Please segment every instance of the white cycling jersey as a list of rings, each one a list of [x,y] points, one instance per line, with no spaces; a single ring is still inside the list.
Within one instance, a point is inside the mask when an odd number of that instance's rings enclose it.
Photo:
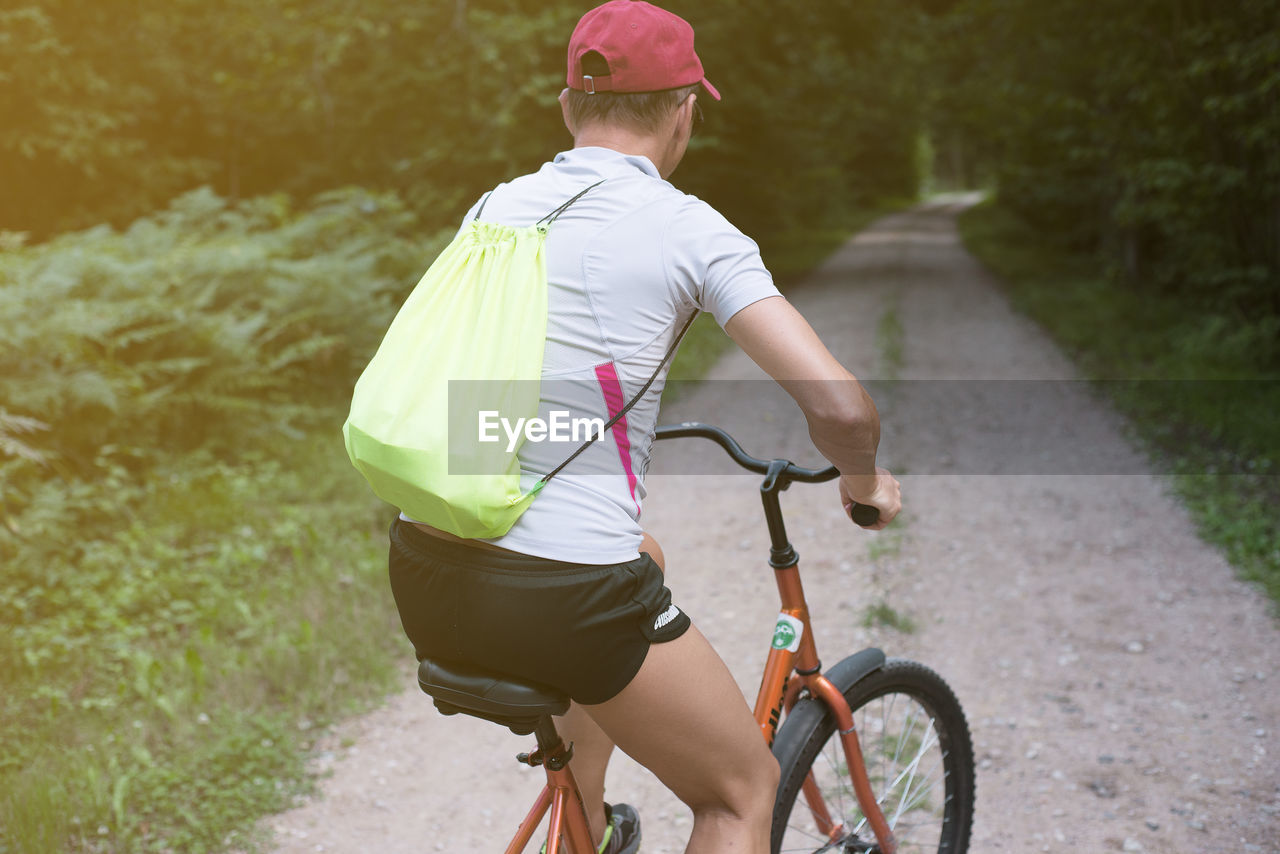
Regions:
[[[593,146],[564,151],[538,171],[497,187],[467,212],[466,223],[482,208],[481,219],[513,226],[529,226],[590,185],[603,181],[571,205],[551,226],[545,245],[549,291],[547,338],[542,373],[540,418],[563,428],[538,441],[526,440],[519,451],[523,487],[530,488],[582,444],[583,431],[573,440],[568,426],[576,419],[609,419],[625,405],[651,377],[685,322],[699,310],[710,312],[721,326],[746,305],[779,294],[755,244],[708,204],[671,186],[648,159]],[[569,562],[601,564],[627,561],[637,556],[642,534],[638,520],[645,491],[643,486],[668,365],[623,419],[554,477],[505,536],[487,541],[517,552]]]

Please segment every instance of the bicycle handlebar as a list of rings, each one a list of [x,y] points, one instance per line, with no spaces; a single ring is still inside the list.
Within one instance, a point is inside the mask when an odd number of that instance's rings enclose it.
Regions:
[[[839,476],[839,472],[833,465],[821,470],[805,468],[785,460],[766,461],[748,455],[728,433],[715,426],[699,422],[684,422],[674,425],[665,425],[657,428],[655,438],[659,440],[666,439],[696,437],[710,439],[723,448],[734,461],[747,470],[767,475],[774,471],[779,487],[785,489],[790,482],[819,483],[830,481]],[[860,526],[874,525],[879,519],[879,511],[876,507],[855,502],[850,509],[850,519]]]

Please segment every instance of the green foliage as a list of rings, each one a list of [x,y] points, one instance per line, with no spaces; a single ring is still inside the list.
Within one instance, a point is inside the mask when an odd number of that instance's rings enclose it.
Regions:
[[[312,402],[340,400],[379,337],[413,274],[428,259],[431,246],[413,236],[415,221],[393,197],[343,190],[320,197],[310,213],[296,217],[282,197],[266,197],[232,207],[205,189],[177,199],[167,211],[137,222],[122,234],[99,230],[69,235],[37,248],[0,255],[0,396],[6,408],[0,419],[0,448],[27,465],[0,471],[6,497],[24,489],[23,475],[42,475],[47,465],[67,477],[100,473],[117,464],[136,471],[146,457],[205,446],[221,452],[264,437],[293,436],[315,416]]]
[[[16,38],[0,43],[0,67],[13,67],[0,81],[0,158],[0,227],[45,237],[66,227],[127,222],[184,189],[208,183],[231,199],[281,192],[300,198],[350,184],[397,192],[430,230],[450,225],[483,190],[536,166],[570,144],[555,98],[564,84],[564,45],[576,19],[591,4],[503,0],[421,3],[414,0],[379,0],[356,7],[342,0],[198,3],[187,0],[147,0],[131,5],[123,28],[111,3],[87,9],[64,0],[45,0],[7,14]],[[670,4],[697,26],[700,56],[726,97],[719,105],[702,98],[710,119],[676,180],[713,203],[771,250],[789,245],[778,233],[814,226],[885,196],[915,195],[924,55],[920,13],[889,0],[839,0],[819,6],[711,0]]]
[[[298,756],[320,724],[387,685],[401,648],[384,575],[383,509],[343,458],[338,430],[352,383],[403,298],[440,243],[415,236],[416,219],[392,198],[351,190],[331,193],[301,214],[274,196],[233,205],[201,190],[119,234],[103,228],[0,254],[0,566],[0,680],[0,850],[221,850],[228,827],[244,827],[261,811],[285,806],[308,780]]]
[[[181,0],[147,0],[127,6],[42,0],[0,17],[0,102],[0,182],[8,191],[0,205],[0,227],[43,234],[102,221],[125,223],[183,189],[210,182],[232,198],[282,191],[304,196],[351,184],[401,190],[437,225],[451,219],[487,184],[540,161],[563,134],[555,104],[564,44],[577,6],[542,7],[513,1],[478,4],[384,0],[358,7],[339,0],[289,0],[271,4],[234,0],[213,4]]]
[[[270,457],[221,462],[202,455],[153,468],[143,484],[117,472],[63,494],[60,507],[71,520],[90,510],[115,518],[115,531],[88,540],[66,521],[40,538],[10,544],[0,596],[0,672],[7,686],[0,707],[0,842],[19,850],[57,850],[77,839],[88,850],[222,850],[228,828],[245,827],[263,811],[284,808],[309,782],[300,757],[323,723],[357,708],[351,699],[385,690],[407,648],[396,644],[397,628],[384,577],[386,511],[373,501],[338,449],[335,429],[303,442],[291,442]]]
[[[53,228],[86,223],[86,208],[96,217],[135,215],[150,209],[186,184],[190,186],[204,175],[197,161],[150,152],[137,130],[145,112],[154,107],[155,97],[144,76],[118,73],[139,62],[112,62],[134,52],[138,58],[152,54],[133,42],[131,29],[114,19],[108,3],[88,7],[59,0],[19,3],[0,12],[0,185],[6,189],[0,200],[0,227],[47,233]]]
[[[985,205],[963,214],[960,223],[965,242],[1004,282],[1015,305],[1043,325],[1076,360],[1086,375],[1095,378],[1132,422],[1161,467],[1172,474],[1205,539],[1220,546],[1243,577],[1259,583],[1276,602],[1280,602],[1280,530],[1274,521],[1280,502],[1280,425],[1274,415],[1280,408],[1280,372],[1260,370],[1251,347],[1230,343],[1256,335],[1256,328],[1221,316],[1205,319],[1186,296],[1139,294],[1113,285],[1094,257],[1064,253],[1054,240],[998,205]]]
[[[1003,204],[1067,250],[1093,252],[1118,273],[1115,282],[1138,293],[1181,294],[1189,305],[1229,318],[1232,327],[1257,322],[1253,334],[1231,345],[1249,348],[1257,366],[1280,366],[1280,178],[1280,157],[1273,142],[1280,134],[1276,95],[1280,88],[1280,13],[1272,0],[1244,0],[1224,6],[1193,0],[1104,0],[1037,4],[1013,0],[967,0],[940,22],[936,39],[940,89],[932,121],[942,136],[968,150],[997,183]]]
[[[826,227],[885,198],[915,197],[919,177],[913,149],[924,103],[915,95],[924,77],[926,57],[919,34],[923,17],[905,4],[876,0],[835,0],[818,4],[781,4],[764,0],[703,0],[666,4],[696,25],[698,50],[708,74],[725,99],[718,104],[703,96],[708,121],[676,176],[677,183],[706,198],[764,246],[767,260],[774,246],[795,246],[795,234],[779,240],[783,233]]]
[[[1255,460],[1252,473],[1227,475],[1207,474],[1203,459],[1179,466],[1184,472],[1177,479],[1178,490],[1195,516],[1201,535],[1208,541],[1219,545],[1243,578],[1259,585],[1280,606],[1280,534],[1275,527],[1276,511],[1280,504],[1280,470],[1273,457],[1267,460]]]
[[[5,409],[0,409],[0,456],[16,458],[28,463],[43,464],[47,462],[47,455],[30,444],[22,437],[49,430],[49,425],[33,418],[10,414]]]

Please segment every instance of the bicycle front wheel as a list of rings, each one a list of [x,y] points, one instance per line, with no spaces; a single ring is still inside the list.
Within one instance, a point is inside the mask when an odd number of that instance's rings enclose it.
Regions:
[[[970,736],[960,703],[945,682],[929,668],[911,661],[889,659],[884,666],[851,685],[837,685],[850,704],[872,790],[904,854],[963,854],[967,851],[975,799],[974,761]],[[881,852],[870,827],[857,803],[835,720],[821,701],[809,697],[796,704],[779,733],[773,748],[782,770],[774,813],[772,839],[772,854],[796,852]]]

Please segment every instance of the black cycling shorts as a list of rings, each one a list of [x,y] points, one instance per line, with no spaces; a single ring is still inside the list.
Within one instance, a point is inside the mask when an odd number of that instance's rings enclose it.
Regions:
[[[405,632],[414,646],[418,659],[434,658],[467,664],[560,689],[577,702],[591,706],[613,698],[636,676],[651,644],[674,640],[690,628],[690,617],[673,605],[660,568],[646,553],[626,563],[607,565],[566,563],[510,552],[476,548],[431,536],[399,518],[391,525],[389,568],[392,589]]]

